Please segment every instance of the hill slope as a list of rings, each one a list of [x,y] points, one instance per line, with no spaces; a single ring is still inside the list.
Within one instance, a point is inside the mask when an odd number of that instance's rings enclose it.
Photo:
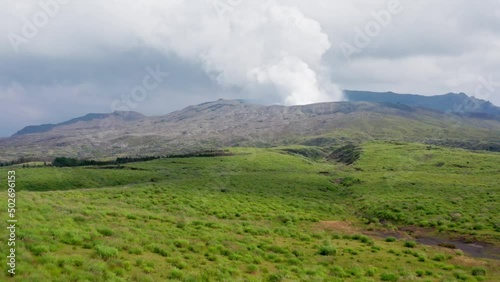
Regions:
[[[25,281],[346,281],[497,281],[500,274],[499,260],[498,181],[500,153],[476,152],[415,144],[372,142],[361,145],[362,155],[352,166],[321,160],[315,161],[296,154],[285,153],[290,147],[269,149],[231,148],[232,156],[170,159],[130,164],[114,169],[106,167],[64,168],[18,168],[18,207],[22,214],[22,225],[16,247],[19,264],[17,279]],[[419,243],[423,235],[446,242],[448,247],[426,246]],[[8,253],[7,244],[0,244],[0,252]],[[7,202],[7,193],[0,193],[0,201]],[[0,168],[0,175],[6,175],[6,168]],[[9,236],[6,228],[0,236]],[[451,244],[463,250],[450,249]],[[484,245],[483,239],[493,245]]]
[[[265,146],[295,144],[330,146],[351,142],[358,142],[366,140],[390,140],[411,141],[455,146],[476,149],[500,151],[500,121],[489,120],[444,113],[422,108],[390,103],[349,102],[325,103],[301,106],[265,106],[246,103],[240,100],[220,100],[189,107],[163,116],[149,117],[136,120],[125,120],[112,117],[82,121],[68,125],[58,126],[47,132],[17,135],[10,138],[0,139],[1,156],[0,160],[11,160],[21,156],[52,158],[56,156],[68,156],[86,158],[97,158],[127,155],[146,155],[151,154],[162,155],[209,148],[217,148],[231,146]]]

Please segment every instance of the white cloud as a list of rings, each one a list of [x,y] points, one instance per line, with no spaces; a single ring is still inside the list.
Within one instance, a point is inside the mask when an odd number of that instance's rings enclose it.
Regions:
[[[352,40],[357,28],[363,28],[373,17],[373,13],[386,9],[390,0],[317,0],[313,1],[303,0],[208,0],[200,1],[178,0],[153,0],[67,1],[45,27],[40,29],[36,36],[20,46],[20,53],[14,53],[7,37],[8,32],[21,33],[24,23],[22,17],[30,19],[40,10],[40,0],[0,0],[2,7],[0,13],[0,59],[3,65],[0,69],[0,89],[7,89],[16,82],[25,89],[20,97],[27,97],[40,112],[57,112],[57,106],[77,112],[81,107],[65,97],[83,85],[101,99],[81,94],[77,101],[95,109],[109,109],[109,102],[130,86],[117,81],[134,82],[143,78],[142,70],[153,62],[151,53],[157,52],[164,56],[157,61],[177,61],[168,71],[172,74],[172,87],[160,90],[140,107],[147,115],[150,108],[158,115],[162,103],[168,104],[168,111],[200,99],[199,103],[220,98],[244,98],[294,104],[308,103],[341,99],[339,88],[418,93],[427,95],[462,91],[472,95],[483,77],[500,81],[500,2],[496,0],[485,0],[480,3],[462,0],[400,0],[404,9],[352,61],[346,61],[339,46],[341,42]],[[236,4],[223,13],[222,18],[213,5],[216,1]],[[485,97],[500,105],[500,89],[494,89]],[[42,100],[56,96],[59,103],[51,105]],[[195,67],[207,75],[186,73]],[[207,76],[215,83],[205,91]],[[12,107],[25,107],[26,103],[17,100]],[[180,67],[183,79],[175,75],[175,66]],[[185,98],[171,97],[182,92]],[[0,112],[8,106],[2,102]],[[190,67],[181,68],[180,63]],[[61,0],[41,0],[47,2]]]
[[[330,48],[330,42],[318,22],[305,16],[299,9],[272,1],[258,1],[247,1],[222,14],[217,12],[213,5],[200,5],[194,6],[185,1],[166,1],[159,5],[152,4],[155,9],[146,9],[139,7],[133,10],[141,14],[135,17],[137,21],[125,20],[144,42],[168,54],[172,53],[189,60],[199,62],[213,79],[224,87],[239,87],[248,95],[259,98],[259,84],[264,89],[270,84],[275,90],[273,94],[278,96],[283,103],[319,102],[340,100],[341,92],[324,79],[319,81],[318,77],[327,77],[322,59],[323,54]],[[276,70],[284,73],[277,76]],[[265,73],[269,74],[264,78]]]

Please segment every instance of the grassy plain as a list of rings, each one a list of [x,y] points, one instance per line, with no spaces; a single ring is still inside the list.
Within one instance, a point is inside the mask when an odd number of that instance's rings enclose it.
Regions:
[[[298,146],[268,149],[231,148],[235,155],[222,157],[165,159],[127,164],[122,167],[38,168],[17,168],[18,263],[15,281],[410,281],[498,281],[500,265],[498,260],[473,258],[458,250],[417,244],[413,240],[371,235],[378,231],[402,229],[409,226],[447,237],[461,236],[471,240],[486,241],[498,246],[500,242],[499,195],[500,154],[476,152],[417,144],[374,142],[363,145],[360,159],[350,166],[326,161],[318,156],[322,148]],[[1,281],[8,279],[6,267],[3,263],[4,272],[0,277]],[[0,244],[0,253],[7,254],[7,244]],[[1,193],[0,200],[6,203],[6,193]],[[6,176],[7,168],[1,168],[0,175]],[[4,229],[2,238],[9,236]]]

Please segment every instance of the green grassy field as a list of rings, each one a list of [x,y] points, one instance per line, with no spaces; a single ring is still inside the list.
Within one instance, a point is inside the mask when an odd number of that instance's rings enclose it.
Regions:
[[[360,159],[350,166],[325,160],[321,155],[322,148],[300,146],[266,149],[232,148],[233,156],[197,158],[163,159],[125,165],[119,169],[91,167],[67,168],[17,168],[17,216],[18,220],[17,271],[15,281],[408,281],[498,281],[500,265],[498,260],[471,257],[458,250],[419,244],[409,237],[398,239],[381,235],[410,227],[428,235],[488,242],[497,247],[500,243],[500,217],[499,196],[500,154],[468,151],[416,144],[374,142],[363,145]],[[0,281],[8,281],[7,266],[3,264],[4,273],[0,277]],[[8,254],[6,244],[0,244],[0,253]],[[0,175],[6,176],[8,168],[1,168]],[[6,203],[6,193],[1,193],[0,200]],[[2,238],[8,238],[7,230],[3,229]]]

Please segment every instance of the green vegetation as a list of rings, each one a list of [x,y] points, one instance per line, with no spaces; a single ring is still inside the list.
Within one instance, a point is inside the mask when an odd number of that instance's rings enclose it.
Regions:
[[[316,155],[318,149],[298,147],[265,149],[233,148],[230,156],[170,158],[113,166],[17,168],[18,185],[17,204],[18,212],[17,281],[409,281],[494,281],[500,274],[499,260],[476,258],[449,248],[422,245],[411,239],[402,239],[376,234],[408,228],[413,232],[425,232],[430,236],[461,237],[466,239],[487,241],[498,246],[500,238],[498,178],[500,154],[449,149],[426,145],[376,142],[361,145],[360,158],[351,165],[323,160]],[[1,244],[0,253],[7,254],[7,245]],[[7,168],[0,168],[0,175],[6,175]],[[1,193],[0,201],[5,202],[6,193]],[[1,273],[0,280],[6,280],[7,276]],[[1,236],[8,236],[5,229]]]
[[[332,152],[328,157],[329,160],[333,160],[337,162],[343,163],[348,165],[352,164],[358,160],[361,154],[361,148],[351,144],[352,145],[347,145],[337,149]]]
[[[364,153],[352,169],[363,182],[344,191],[359,207],[358,213],[367,220],[379,226],[383,225],[412,226],[420,228],[429,228],[444,233],[457,233],[472,240],[500,241],[500,223],[497,218],[500,213],[500,196],[498,190],[500,154],[481,152],[471,152],[459,149],[447,149],[439,147],[415,144],[391,143],[372,143],[363,147]]]
[[[159,156],[130,157],[120,157],[115,160],[103,161],[90,160],[70,158],[66,157],[57,157],[52,161],[52,165],[56,167],[68,167],[91,166],[118,165],[129,163],[137,162],[141,162],[153,160],[163,158],[180,158],[203,157],[226,156],[232,155],[229,151],[221,150],[206,150],[197,152],[183,154],[179,155]]]

